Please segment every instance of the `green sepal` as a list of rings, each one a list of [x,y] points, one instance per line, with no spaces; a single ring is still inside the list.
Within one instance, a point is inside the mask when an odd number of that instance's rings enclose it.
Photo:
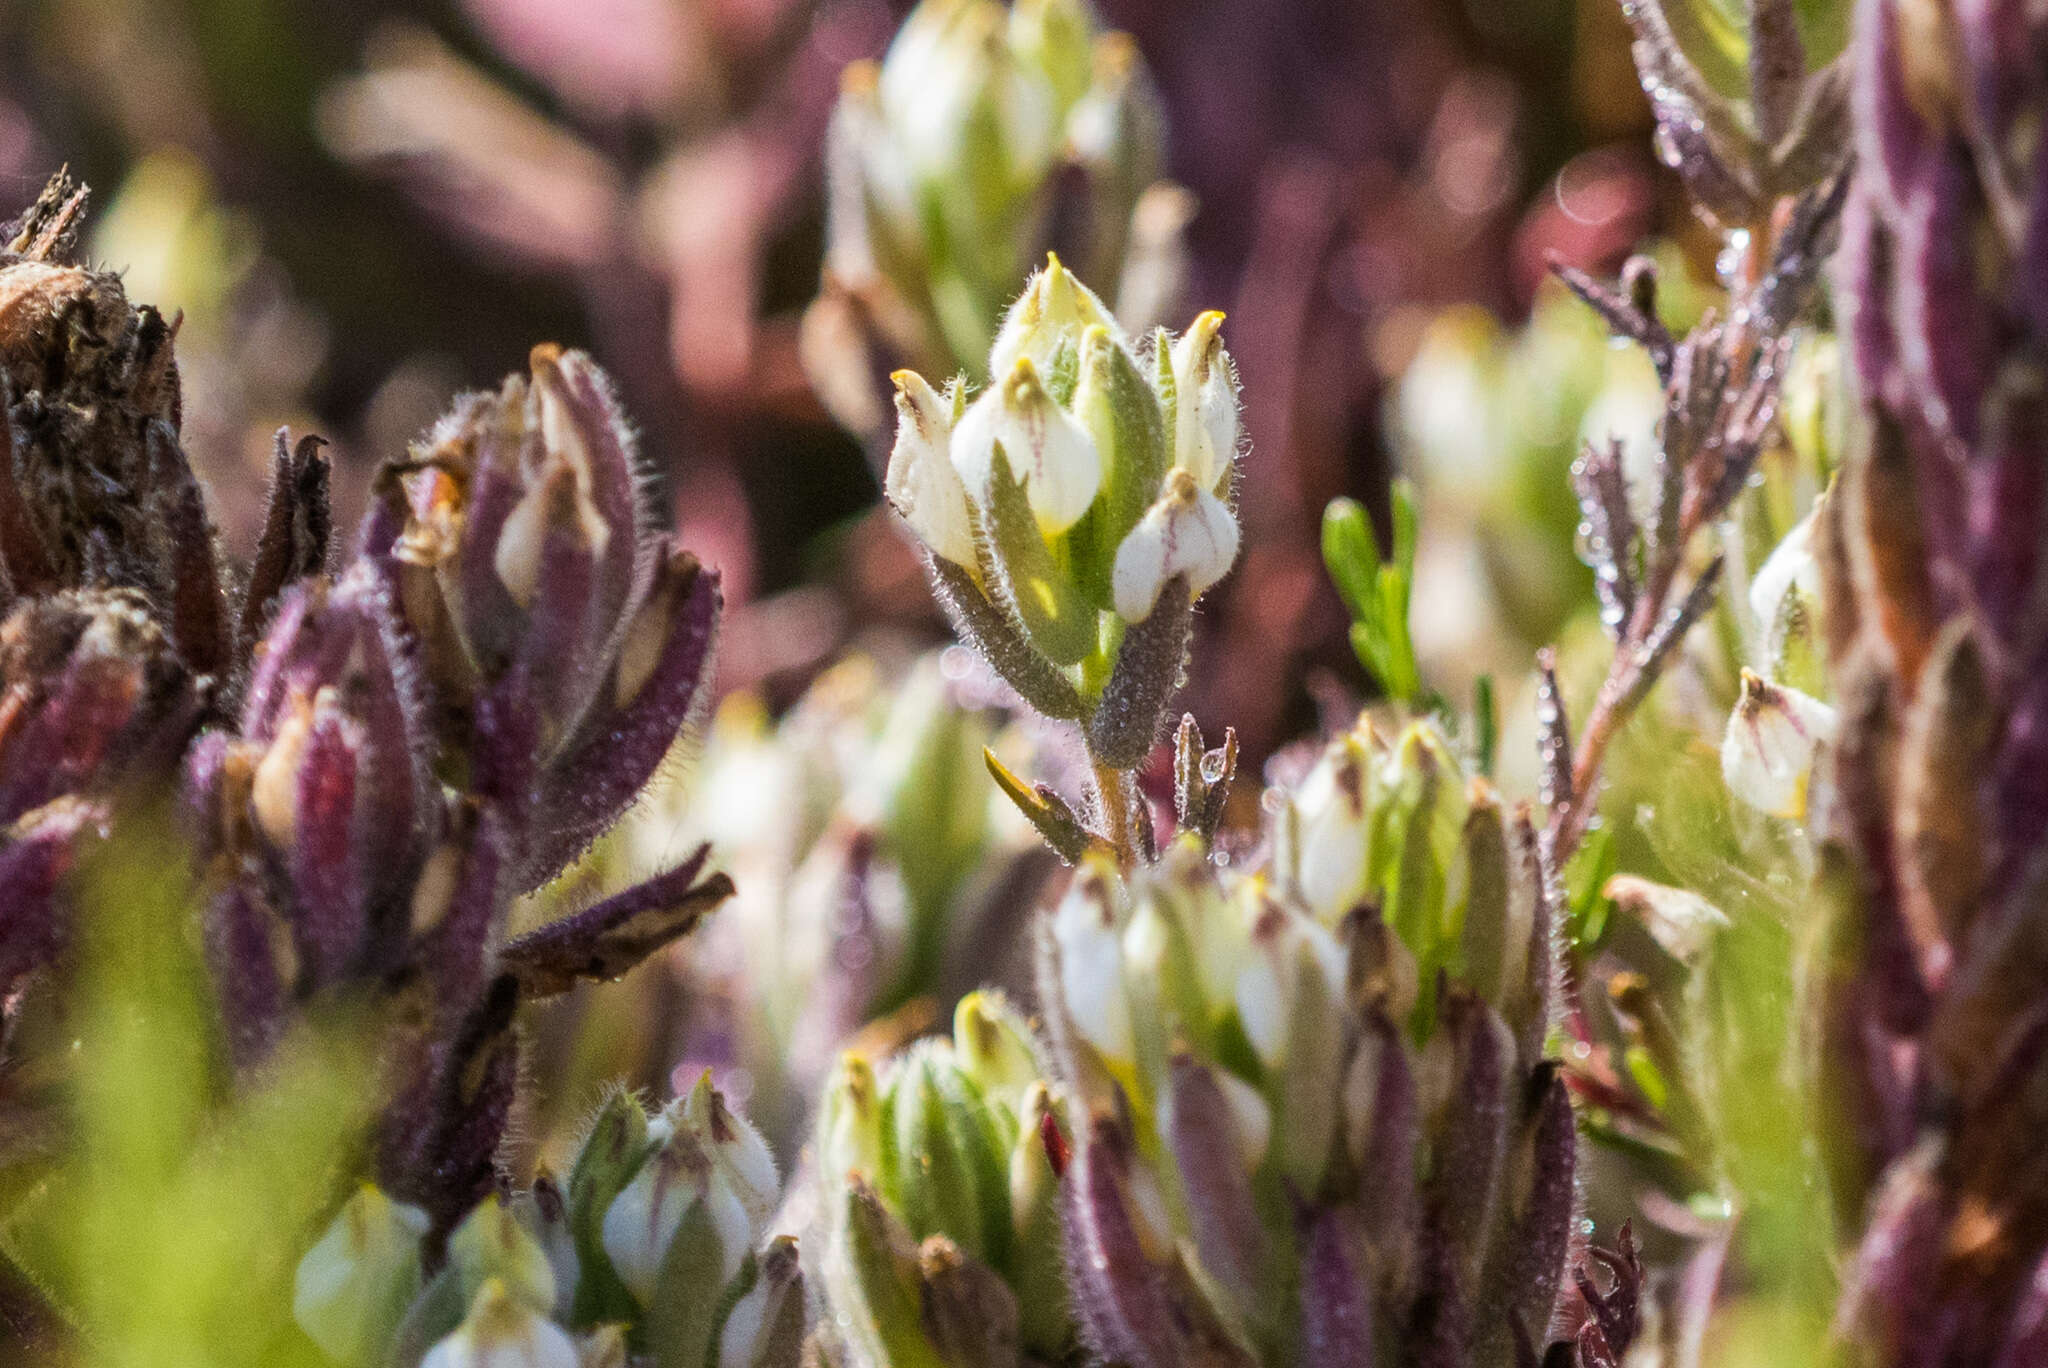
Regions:
[[[570,1328],[581,1329],[609,1321],[630,1321],[638,1316],[638,1305],[616,1274],[603,1248],[602,1229],[605,1211],[635,1175],[651,1150],[646,1112],[631,1094],[618,1090],[605,1101],[571,1169],[568,1186],[569,1224],[579,1271],[569,1316]]]
[[[1103,460],[1104,485],[1094,505],[1068,535],[1073,557],[1073,574],[1083,593],[1103,612],[1113,610],[1112,575],[1117,550],[1157,496],[1169,467],[1166,436],[1157,395],[1125,348],[1100,326],[1090,329],[1082,340],[1079,380],[1071,410],[1089,434]]]
[[[998,449],[993,457],[985,521],[999,582],[1017,618],[1022,622],[1032,645],[1049,660],[1064,667],[1078,664],[1097,644],[1097,613],[1048,544],[1039,527],[1022,484],[1014,478],[1005,453]]]
[[[834,1247],[828,1256],[839,1265],[830,1271],[841,1295],[835,1308],[840,1332],[852,1338],[865,1360],[900,1368],[948,1368],[926,1335],[922,1323],[922,1298],[915,1253],[908,1236],[867,1184],[854,1179],[843,1186]]]
[[[692,1202],[665,1253],[649,1307],[640,1322],[637,1337],[657,1368],[703,1368],[710,1362],[724,1316],[756,1275],[754,1257],[749,1254],[729,1287],[720,1277],[725,1262],[721,1239],[705,1201]]]

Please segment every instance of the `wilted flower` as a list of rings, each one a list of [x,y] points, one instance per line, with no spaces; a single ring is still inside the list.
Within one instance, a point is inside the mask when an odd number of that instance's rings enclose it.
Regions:
[[[934,1363],[972,1368],[1063,1362],[1073,1343],[1059,1238],[1058,1193],[1066,1151],[1061,1123],[1041,1071],[1031,1030],[996,994],[983,992],[961,1001],[950,1040],[921,1040],[879,1071],[860,1053],[845,1055],[824,1097],[818,1137],[826,1228],[822,1270],[828,1310],[826,1344],[864,1364]]]
[[[1553,1000],[1555,910],[1527,813],[1507,814],[1483,782],[1470,780],[1430,723],[1411,724],[1390,737],[1364,722],[1334,744],[1298,788],[1278,794],[1273,866],[1263,874],[1220,873],[1197,841],[1183,837],[1155,867],[1127,875],[1091,858],[1048,923],[1043,981],[1059,1068],[1083,1107],[1064,1195],[1076,1311],[1091,1346],[1105,1357],[1133,1364],[1347,1362],[1392,1347],[1400,1361],[1502,1363],[1552,1328],[1574,1222],[1574,1136],[1570,1105],[1554,1064],[1542,1056]]]
[[[1842,1234],[1861,1243],[1837,1323],[1868,1364],[2022,1362],[2041,1353],[2041,1290],[2048,1265],[2048,1210],[2039,1171],[2048,1041],[2041,1028],[2040,986],[2048,970],[2039,869],[2048,832],[2048,766],[2043,765],[2044,639],[2042,463],[2047,329],[2039,284],[2048,237],[2041,198],[2041,14],[2025,6],[1883,3],[1858,7],[1855,40],[1857,175],[1844,225],[1845,328],[1863,407],[1859,438],[1813,538],[1822,572],[1829,676],[1841,713],[1817,888],[1830,919],[1826,987],[1817,1036],[1832,1124],[1825,1133]]]
[[[1162,126],[1147,76],[1127,35],[1099,33],[1090,7],[1077,0],[927,0],[911,12],[882,64],[856,63],[845,71],[828,147],[831,188],[826,291],[807,322],[808,358],[837,414],[859,432],[872,426],[861,330],[894,361],[942,373],[975,370],[990,353],[990,329],[1015,281],[1049,247],[1079,262],[1084,276],[1114,290],[1132,245],[1134,210],[1161,167]],[[1001,383],[1019,354],[997,337],[989,381]]]
[[[451,749],[443,764],[466,771],[470,788],[497,796],[525,834],[513,875],[522,890],[544,881],[606,829],[643,788],[704,696],[719,602],[716,575],[674,544],[650,502],[634,441],[605,376],[582,354],[544,346],[533,353],[531,380],[512,377],[498,393],[466,396],[390,473],[366,541],[370,554],[394,562],[402,611],[422,641],[422,660]]]

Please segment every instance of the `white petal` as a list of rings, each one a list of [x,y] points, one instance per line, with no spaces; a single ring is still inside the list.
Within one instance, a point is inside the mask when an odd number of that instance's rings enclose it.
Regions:
[[[703,1175],[687,1173],[676,1150],[666,1145],[652,1156],[606,1209],[601,1226],[601,1244],[621,1281],[643,1305],[650,1303],[666,1252],[690,1206],[696,1202]]]
[[[914,372],[898,371],[892,378],[896,384],[897,432],[885,479],[885,493],[898,513],[932,552],[963,568],[976,564],[976,548],[967,490],[950,458],[951,428],[950,405]]]
[[[1148,617],[1165,583],[1177,575],[1187,574],[1191,594],[1198,596],[1226,574],[1235,560],[1239,542],[1238,526],[1228,508],[1184,470],[1170,473],[1165,492],[1120,544],[1112,571],[1112,596],[1118,615],[1135,623]]]
[[[1054,402],[1039,380],[1037,368],[1025,357],[971,406],[954,430],[951,446],[952,463],[969,491],[986,508],[996,446],[1001,447],[1013,478],[1022,483],[1041,531],[1052,536],[1064,531],[1088,511],[1102,485],[1102,460],[1084,426]]]
[[[1291,877],[1295,893],[1316,916],[1328,922],[1346,913],[1364,894],[1368,851],[1367,788],[1370,759],[1361,740],[1348,734],[1333,741],[1300,785],[1290,803],[1290,819],[1282,825],[1281,868]]]
[[[1271,1109],[1259,1091],[1243,1080],[1225,1070],[1217,1069],[1213,1073],[1230,1108],[1235,1125],[1235,1134],[1247,1172],[1256,1170],[1262,1161],[1270,1142],[1272,1126]]]
[[[451,1334],[434,1345],[421,1361],[420,1368],[578,1368],[579,1355],[568,1334],[510,1294],[499,1280],[489,1279],[482,1285],[463,1323]]]
[[[1201,315],[1173,346],[1171,359],[1175,394],[1174,463],[1190,472],[1204,490],[1215,490],[1235,460],[1238,435],[1238,397],[1234,367],[1221,342],[1219,329],[1224,316],[1214,311]]]
[[[1773,633],[1786,595],[1796,592],[1810,606],[1818,603],[1820,596],[1820,570],[1812,548],[1812,536],[1818,505],[1781,540],[1757,571],[1750,584],[1750,605],[1761,636],[1768,637]]]
[[[733,1110],[712,1085],[708,1069],[683,1101],[679,1124],[693,1128],[745,1207],[757,1238],[764,1229],[779,1199],[780,1183],[772,1152],[756,1127],[743,1115]]]
[[[1133,1033],[1123,979],[1123,950],[1116,923],[1113,886],[1108,875],[1086,870],[1077,878],[1055,912],[1052,931],[1059,953],[1060,988],[1066,1011],[1081,1035],[1111,1062],[1127,1062],[1134,1058]]]
[[[1833,708],[1795,689],[1775,685],[1744,670],[1741,695],[1731,715],[1722,748],[1722,770],[1730,791],[1745,802],[1772,815],[1796,820],[1804,816],[1811,771],[1820,749],[1834,740],[1838,718]]]
[[[731,1309],[721,1332],[716,1362],[719,1368],[743,1368],[750,1363],[762,1331],[770,1289],[767,1279],[757,1279],[754,1286]]]

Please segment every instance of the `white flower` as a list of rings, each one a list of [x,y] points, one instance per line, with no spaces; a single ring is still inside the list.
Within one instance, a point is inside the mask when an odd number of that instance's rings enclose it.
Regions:
[[[1123,978],[1123,948],[1116,917],[1114,875],[1084,867],[1055,911],[1051,931],[1058,949],[1061,998],[1077,1031],[1111,1062],[1127,1062],[1134,1058],[1133,1031]]]
[[[1165,584],[1175,576],[1186,574],[1190,595],[1199,596],[1227,573],[1236,559],[1240,531],[1229,509],[1186,470],[1177,469],[1169,474],[1165,491],[1118,546],[1112,572],[1112,596],[1117,613],[1129,623],[1148,618]]]
[[[420,1368],[579,1368],[579,1354],[570,1336],[511,1293],[499,1279],[491,1278],[482,1285],[465,1320],[454,1332],[434,1345],[421,1361]]]
[[[1012,368],[979,397],[952,430],[951,459],[966,487],[985,508],[990,498],[996,448],[1000,445],[1013,479],[1022,483],[1042,533],[1060,534],[1087,513],[1102,485],[1102,460],[1084,426],[1057,405],[1040,380],[1038,370],[1028,357],[1020,357]]]
[[[1821,748],[1834,742],[1838,721],[1835,709],[1797,690],[1776,685],[1744,669],[1740,696],[1730,717],[1721,752],[1723,774],[1730,791],[1745,802],[1772,815],[1795,820],[1804,817],[1811,771]]]
[[[1321,923],[1276,903],[1266,902],[1258,908],[1252,931],[1251,954],[1238,975],[1234,996],[1242,1027],[1255,1052],[1268,1068],[1280,1068],[1287,1058],[1295,1002],[1305,975],[1321,973],[1332,996],[1341,995],[1344,979],[1344,955],[1331,933]]]
[[[421,1284],[419,1242],[429,1224],[425,1211],[395,1202],[367,1183],[352,1196],[319,1241],[307,1252],[296,1270],[293,1309],[297,1323],[328,1357],[341,1364],[356,1365],[382,1361],[392,1335]]]
[[[751,1245],[764,1233],[780,1195],[780,1183],[772,1152],[756,1127],[745,1116],[731,1109],[713,1085],[707,1069],[679,1106],[678,1130],[689,1130],[708,1143],[709,1154],[748,1213],[752,1229]]]
[[[1033,181],[1042,175],[1057,149],[1058,113],[1052,88],[1041,74],[1025,68],[1011,50],[1003,6],[954,0],[925,0],[907,20],[883,61],[880,85],[881,101],[915,175],[942,179],[957,175],[972,146],[968,139],[980,129],[992,127],[1007,170],[1018,181]]]
[[[1188,471],[1202,489],[1214,492],[1228,474],[1236,456],[1238,433],[1238,400],[1235,368],[1221,342],[1219,331],[1225,316],[1212,310],[1200,315],[1172,347],[1171,366],[1174,383],[1175,430],[1173,436],[1174,464]]]
[[[1330,922],[1347,912],[1365,893],[1368,852],[1367,792],[1371,760],[1365,740],[1353,732],[1333,740],[1291,797],[1279,829],[1277,865],[1292,879],[1292,891],[1317,917]]]
[[[1819,603],[1821,590],[1819,565],[1813,553],[1812,542],[1815,519],[1820,507],[1819,502],[1778,544],[1752,578],[1749,591],[1750,608],[1761,634],[1765,640],[1773,636],[1787,595],[1795,594],[1810,608]]]
[[[735,1277],[753,1243],[754,1222],[731,1176],[713,1157],[705,1141],[693,1130],[679,1129],[646,1163],[606,1209],[601,1228],[602,1245],[621,1281],[642,1305],[651,1304],[670,1247],[692,1209],[701,1203],[710,1219],[719,1247],[722,1285]]]
[[[1019,359],[1027,358],[1042,371],[1049,369],[1063,341],[1076,338],[1092,326],[1103,326],[1118,343],[1124,343],[1122,331],[1099,297],[1061,264],[1056,254],[1049,254],[1046,266],[1033,274],[1007,313],[993,345],[990,358],[990,376],[1010,374]]]
[[[959,566],[972,567],[976,562],[976,546],[968,492],[952,462],[949,449],[952,432],[951,404],[915,372],[898,371],[891,377],[896,386],[897,431],[885,478],[885,494],[898,513],[933,553]]]

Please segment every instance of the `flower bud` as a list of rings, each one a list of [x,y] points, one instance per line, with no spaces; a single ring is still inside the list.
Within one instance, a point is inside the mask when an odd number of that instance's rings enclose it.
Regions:
[[[1186,577],[1189,595],[1198,597],[1227,573],[1236,559],[1240,534],[1236,521],[1227,506],[1179,467],[1168,478],[1165,492],[1118,547],[1113,575],[1114,601],[1120,617],[1135,623],[1148,617],[1165,586],[1177,577]]]
[[[498,1279],[507,1292],[543,1314],[552,1314],[556,1297],[556,1279],[546,1252],[510,1209],[494,1193],[477,1206],[455,1231],[448,1245],[448,1264],[455,1270],[465,1303],[471,1300],[487,1279]]]
[[[582,1368],[577,1346],[566,1332],[543,1317],[496,1278],[490,1278],[480,1287],[466,1318],[454,1333],[435,1344],[421,1361],[421,1368]]]
[[[990,326],[1035,258],[1058,246],[1112,296],[1130,250],[1136,208],[1162,164],[1163,125],[1129,36],[1098,34],[1092,12],[1082,0],[1020,0],[1007,10],[996,0],[926,0],[913,9],[881,64],[856,63],[846,70],[827,148],[829,185],[827,289],[805,321],[806,360],[836,410],[866,433],[879,415],[864,389],[877,352],[935,373],[1001,381],[1024,355],[1049,376],[1067,323],[1111,321],[1107,307],[1062,268],[1050,268],[1004,322],[990,363]]]
[[[440,719],[455,759],[467,761],[470,786],[505,801],[530,829],[515,878],[521,890],[543,882],[612,823],[645,786],[695,706],[704,686],[718,605],[717,578],[676,547],[645,487],[642,460],[607,377],[584,354],[543,345],[532,353],[529,377],[511,376],[497,392],[467,396],[384,475],[383,501],[367,549],[397,580],[397,596],[443,710]]]
[[[1507,817],[1484,784],[1469,784],[1439,731],[1421,722],[1384,737],[1364,722],[1327,750],[1298,787],[1270,795],[1272,870],[1217,865],[1191,837],[1124,878],[1085,862],[1065,900],[1047,911],[1050,950],[1043,988],[1061,1068],[1090,1104],[1065,1185],[1076,1313],[1095,1352],[1126,1362],[1293,1363],[1307,1337],[1347,1354],[1369,1344],[1403,1362],[1424,1361],[1448,1342],[1468,1345],[1455,1362],[1512,1362],[1516,1326],[1547,1323],[1566,1261],[1575,1184],[1569,1106],[1540,1050],[1551,1023],[1554,919],[1527,813]],[[1519,1301],[1476,1291],[1505,1268]],[[1124,1050],[1108,1070],[1099,1037],[1114,1032]]]
[[[967,490],[980,492],[983,503],[992,500],[998,459],[1006,463],[1010,479],[1022,485],[1043,535],[1065,532],[1087,512],[1102,484],[1101,462],[1086,430],[1050,397],[1032,360],[1021,356],[965,413],[952,433],[951,458]]]
[[[1112,871],[1091,863],[1083,867],[1052,916],[1051,936],[1058,953],[1058,980],[1062,1009],[1078,1034],[1111,1066],[1134,1059],[1132,1022],[1124,985],[1123,948],[1118,923],[1117,901],[1122,891]]]
[[[1189,472],[1202,489],[1216,493],[1231,477],[1236,459],[1238,436],[1238,385],[1235,367],[1221,343],[1220,330],[1224,315],[1213,311],[1202,314],[1173,345],[1171,357],[1172,393],[1174,420],[1174,465]]]
[[[1332,922],[1366,895],[1370,812],[1367,789],[1370,777],[1369,730],[1363,738],[1355,731],[1336,738],[1287,801],[1279,826],[1275,862],[1294,895],[1318,916]]]
[[[1092,328],[1101,327],[1120,345],[1128,345],[1113,315],[1093,291],[1065,268],[1056,255],[1049,255],[1045,266],[1031,275],[1023,291],[1009,308],[991,350],[988,361],[991,378],[1011,374],[1020,359],[1028,359],[1040,373],[1053,373],[1061,363],[1063,349],[1076,347],[1077,340]]]
[[[393,1202],[374,1186],[365,1184],[349,1199],[321,1239],[303,1257],[296,1271],[293,1314],[298,1324],[331,1360],[351,1368],[366,1368],[383,1362],[399,1324],[421,1287],[420,1241],[429,1225],[424,1211]]]
[[[925,434],[939,425],[920,416],[931,390],[898,380],[909,396],[899,434],[899,477],[910,522],[932,548],[934,586],[964,635],[1019,694],[1048,716],[1087,723],[1091,751],[1109,769],[1133,769],[1153,744],[1185,656],[1193,600],[1228,572],[1236,556],[1240,530],[1218,491],[1227,491],[1236,453],[1234,378],[1217,336],[1218,315],[1204,315],[1180,349],[1188,396],[1190,458],[1201,467],[1201,478],[1168,460],[1175,420],[1173,342],[1162,330],[1154,344],[1157,364],[1148,376],[1101,302],[1052,258],[1011,310],[992,356],[992,382],[951,428],[949,451],[966,494],[978,546],[970,564],[958,528],[928,522],[910,488],[917,461],[930,459]],[[1184,580],[1188,599],[1153,615],[1165,587]]]
[[[950,458],[953,402],[937,393],[915,372],[895,372],[898,429],[885,480],[885,492],[895,510],[933,553],[965,568],[978,564],[974,528],[967,490]]]
[[[664,1122],[658,1134],[652,1132],[646,1112],[632,1095],[622,1090],[612,1092],[599,1109],[571,1167],[567,1191],[569,1222],[579,1272],[569,1319],[577,1326],[627,1318],[633,1313],[632,1299],[605,1255],[602,1225],[614,1200],[640,1170],[654,1147],[667,1137],[669,1127]]]
[[[960,1068],[986,1098],[1021,1117],[1024,1094],[1039,1081],[1042,1072],[1027,1026],[996,990],[981,990],[963,997],[955,1012],[953,1034],[956,1055]]]
[[[1747,670],[1742,671],[1740,696],[1730,717],[1721,752],[1723,777],[1734,796],[1766,813],[1796,821],[1804,817],[1813,766],[1822,748],[1833,744],[1839,721],[1835,709],[1797,690],[1776,685]]]
[[[652,1306],[673,1245],[694,1214],[715,1246],[714,1268],[720,1286],[731,1283],[752,1249],[758,1230],[748,1207],[759,1205],[760,1193],[744,1186],[727,1161],[717,1156],[718,1142],[696,1126],[681,1126],[655,1151],[605,1211],[602,1224],[603,1251],[620,1280],[642,1306]]]

